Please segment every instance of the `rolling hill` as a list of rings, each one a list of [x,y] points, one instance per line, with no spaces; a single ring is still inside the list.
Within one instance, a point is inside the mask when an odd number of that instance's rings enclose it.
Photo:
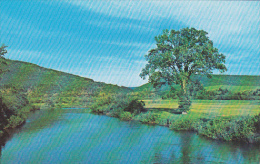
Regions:
[[[88,103],[86,102],[91,102],[92,98],[97,97],[100,95],[104,95],[121,92],[130,92],[133,90],[126,87],[121,87],[116,85],[108,84],[101,82],[96,82],[91,79],[82,77],[75,75],[41,67],[35,64],[24,62],[11,60],[7,60],[7,66],[6,66],[9,71],[3,75],[0,81],[0,88],[6,88],[13,87],[21,89],[28,95],[28,99],[33,103],[40,103],[49,97],[54,99],[57,98],[64,104],[75,106],[83,105],[83,103],[85,107]]]

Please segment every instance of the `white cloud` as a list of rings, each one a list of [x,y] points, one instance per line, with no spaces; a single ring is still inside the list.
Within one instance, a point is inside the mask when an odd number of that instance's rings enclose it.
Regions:
[[[79,7],[83,10],[89,10],[95,12],[104,14],[108,16],[118,17],[123,18],[136,19],[144,21],[159,20],[162,18],[172,21],[178,21],[182,22],[188,26],[197,27],[195,28],[203,29],[208,32],[211,39],[214,40],[218,40],[226,35],[233,35],[255,33],[259,36],[260,34],[259,29],[260,23],[259,19],[260,15],[259,10],[260,6],[260,2],[228,1],[229,2],[221,1],[210,1],[212,2],[204,1],[147,1],[65,1],[68,3]]]

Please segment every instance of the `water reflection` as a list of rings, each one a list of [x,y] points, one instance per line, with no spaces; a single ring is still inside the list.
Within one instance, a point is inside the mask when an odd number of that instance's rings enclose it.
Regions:
[[[181,133],[180,139],[181,149],[181,162],[184,163],[190,163],[191,161],[190,157],[192,149],[193,148],[191,142],[193,135],[190,133],[186,133],[188,134]]]
[[[93,115],[82,109],[68,109],[66,110],[44,111],[38,111],[30,117],[28,122],[21,128],[12,133],[5,145],[0,150],[0,163],[34,163],[122,163],[217,163],[258,163],[259,159],[259,147],[252,145],[233,143],[222,142],[208,139],[189,132],[174,132],[165,127],[153,126],[145,125],[138,122],[123,122],[117,119],[105,116]],[[19,151],[19,156],[16,155]]]

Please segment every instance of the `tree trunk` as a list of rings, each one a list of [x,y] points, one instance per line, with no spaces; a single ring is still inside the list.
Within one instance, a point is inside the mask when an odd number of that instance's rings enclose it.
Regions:
[[[186,80],[187,79],[183,78],[182,83],[182,87],[184,94],[185,96],[187,92],[186,89]]]
[[[182,91],[182,95],[179,96],[179,109],[181,110],[182,114],[187,114],[186,112],[190,110],[190,106],[191,104],[188,96],[187,87],[187,79],[184,77],[182,80],[181,87]]]

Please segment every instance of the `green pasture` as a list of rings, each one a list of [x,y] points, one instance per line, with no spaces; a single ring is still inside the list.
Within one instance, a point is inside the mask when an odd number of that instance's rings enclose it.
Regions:
[[[219,117],[247,116],[250,115],[252,116],[257,114],[260,113],[260,101],[252,100],[253,101],[243,100],[193,100],[192,103],[191,110],[186,115],[182,115],[172,114],[178,107],[178,100],[163,100],[160,99],[156,100],[143,100],[145,103],[145,108],[151,111],[159,113],[165,118],[167,117],[186,118],[204,118],[209,119]]]

